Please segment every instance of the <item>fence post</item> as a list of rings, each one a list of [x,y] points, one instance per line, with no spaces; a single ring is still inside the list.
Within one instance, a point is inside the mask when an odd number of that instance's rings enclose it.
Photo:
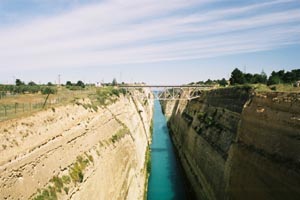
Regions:
[[[4,106],[5,112],[5,116],[7,116],[7,111],[6,106]]]
[[[29,110],[31,114],[31,101],[29,104]]]
[[[15,103],[15,115],[17,112],[17,103]]]
[[[24,102],[23,105],[23,114],[25,111]]]

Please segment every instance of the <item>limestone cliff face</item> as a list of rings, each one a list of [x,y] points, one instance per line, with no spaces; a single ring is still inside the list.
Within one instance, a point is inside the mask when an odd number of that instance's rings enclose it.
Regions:
[[[163,109],[170,109],[164,113],[170,114],[169,125],[174,143],[185,171],[196,194],[199,199],[298,199],[300,192],[300,94],[274,93],[256,93],[246,88],[231,88],[208,91],[199,98],[188,102],[184,101],[178,102],[163,102]],[[172,110],[170,105],[174,105]]]
[[[153,102],[149,101],[145,102],[135,97],[134,93],[130,96],[122,96],[113,104],[107,107],[92,108],[89,99],[81,100],[73,104],[59,107],[39,112],[29,117],[11,120],[0,123],[1,132],[0,139],[0,199],[32,199],[50,196],[54,199],[143,199],[146,183],[145,155],[150,136],[150,130]],[[142,91],[148,93],[151,91]]]

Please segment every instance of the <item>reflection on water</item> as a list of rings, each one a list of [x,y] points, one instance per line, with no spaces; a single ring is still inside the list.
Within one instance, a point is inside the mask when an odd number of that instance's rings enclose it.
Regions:
[[[151,149],[151,171],[149,179],[148,192],[148,200],[163,200],[174,199],[179,200],[186,199],[184,186],[183,179],[179,166],[176,159],[174,150],[169,135],[165,117],[163,115],[159,101],[155,101],[154,108],[154,125],[152,142]]]

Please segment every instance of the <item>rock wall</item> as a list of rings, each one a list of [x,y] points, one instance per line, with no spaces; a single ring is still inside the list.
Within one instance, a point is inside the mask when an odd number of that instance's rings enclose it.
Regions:
[[[134,93],[130,96],[122,96],[112,105],[105,107],[93,107],[89,99],[79,100],[73,104],[50,109],[36,113],[32,116],[0,122],[0,199],[40,199],[48,197],[55,199],[143,199],[145,190],[147,175],[145,164],[145,155],[151,134],[150,129],[153,111],[153,101],[142,102]],[[150,93],[144,90],[143,92]]]
[[[187,176],[196,194],[199,199],[298,199],[300,192],[300,94],[282,93],[261,93],[254,92],[248,88],[229,88],[204,92],[200,98],[191,101],[163,102],[163,109],[169,108],[166,114],[171,113],[168,124],[172,134],[172,138]]]

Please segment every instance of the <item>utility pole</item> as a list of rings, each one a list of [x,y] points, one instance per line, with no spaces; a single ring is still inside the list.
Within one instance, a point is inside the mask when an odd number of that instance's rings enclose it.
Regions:
[[[58,87],[60,87],[61,81],[61,76],[62,75],[58,74]]]
[[[119,83],[122,83],[122,72],[120,72],[120,75],[119,80],[120,78]]]

